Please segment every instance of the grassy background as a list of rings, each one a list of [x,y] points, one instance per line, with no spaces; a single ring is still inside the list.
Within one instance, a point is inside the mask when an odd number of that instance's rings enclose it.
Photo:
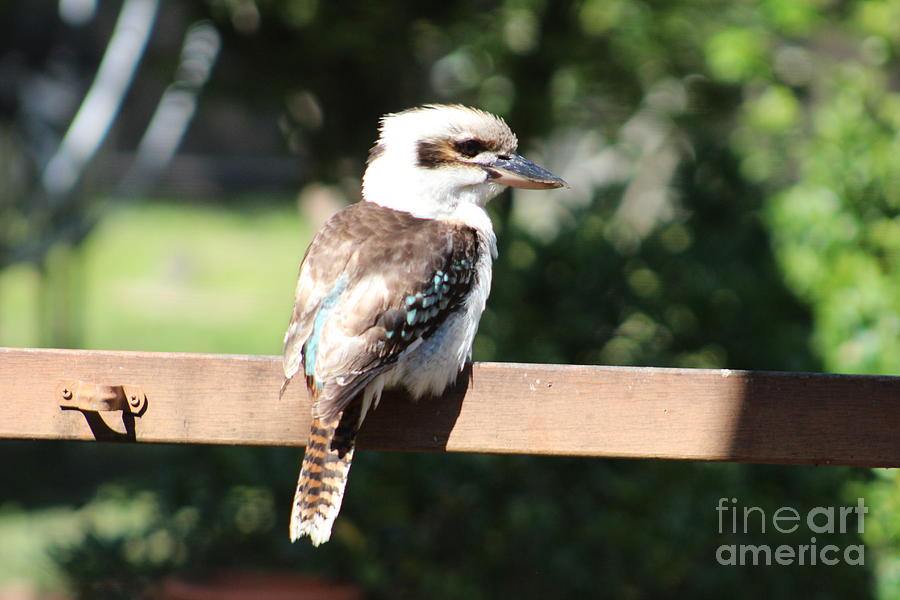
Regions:
[[[75,298],[70,297],[79,323],[75,341],[79,347],[90,349],[278,354],[281,350],[281,339],[290,315],[296,271],[310,235],[292,205],[253,202],[232,207],[163,203],[126,205],[111,212],[80,248],[65,260],[68,275],[79,279]],[[43,283],[34,267],[18,265],[0,273],[0,345],[25,347],[42,345]]]

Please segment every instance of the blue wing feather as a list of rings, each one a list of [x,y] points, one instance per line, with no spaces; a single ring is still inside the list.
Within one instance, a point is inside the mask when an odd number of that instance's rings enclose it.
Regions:
[[[347,289],[347,279],[346,275],[342,275],[326,296],[316,311],[311,335],[304,345],[303,354],[305,365],[305,372],[308,377],[313,377],[315,374],[316,361],[321,333],[331,313],[337,305],[341,295]],[[317,381],[317,386],[322,387],[323,382]]]

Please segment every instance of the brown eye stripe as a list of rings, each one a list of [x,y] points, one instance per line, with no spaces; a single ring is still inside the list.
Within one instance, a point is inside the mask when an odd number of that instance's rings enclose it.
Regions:
[[[458,162],[460,155],[468,158],[472,158],[485,151],[500,152],[501,148],[497,143],[474,138],[470,138],[456,141],[427,139],[418,141],[416,148],[417,166],[428,168],[435,168],[448,163]]]
[[[417,148],[417,162],[418,166],[428,168],[434,168],[446,163],[453,162],[454,158],[450,153],[448,146],[443,143],[427,140],[418,141]]]

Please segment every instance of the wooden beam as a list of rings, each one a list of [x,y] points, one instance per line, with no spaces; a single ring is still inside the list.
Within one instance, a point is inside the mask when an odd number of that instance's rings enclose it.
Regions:
[[[483,363],[466,372],[460,384],[442,397],[414,403],[397,394],[386,394],[380,407],[367,419],[360,440],[360,447],[392,450],[516,453],[886,467],[900,466],[900,377],[833,375],[710,370]],[[279,401],[280,361],[277,357],[20,349],[0,349],[0,438],[133,440],[147,442],[270,445],[303,445],[311,411],[303,382],[294,382]],[[59,385],[75,380],[104,385],[136,386],[147,395],[146,411],[134,418],[127,412],[92,413],[60,408]]]

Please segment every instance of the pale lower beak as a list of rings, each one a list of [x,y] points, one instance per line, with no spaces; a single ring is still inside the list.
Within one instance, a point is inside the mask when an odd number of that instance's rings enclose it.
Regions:
[[[565,181],[548,170],[517,154],[513,153],[507,158],[497,158],[492,162],[482,166],[487,172],[490,179],[503,185],[525,189],[550,189],[562,187],[569,187]]]

